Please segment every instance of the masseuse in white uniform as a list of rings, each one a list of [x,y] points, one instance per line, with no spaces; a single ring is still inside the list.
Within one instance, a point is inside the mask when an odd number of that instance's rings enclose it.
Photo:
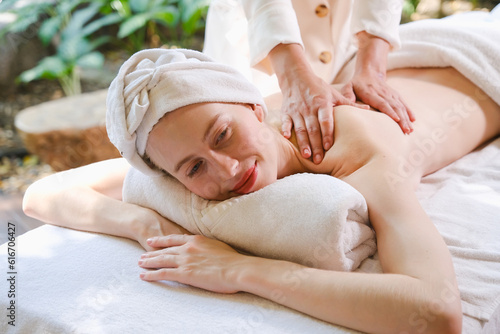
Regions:
[[[302,156],[311,157],[316,164],[322,161],[325,152],[333,143],[333,105],[352,104],[359,100],[388,115],[398,122],[403,132],[411,133],[414,116],[399,95],[386,84],[386,68],[387,54],[400,45],[398,30],[402,7],[402,0],[213,0],[210,6],[207,22],[204,52],[219,61],[236,67],[256,84],[264,95],[269,95],[281,89],[284,97],[282,109],[282,133],[289,139],[293,125]],[[332,87],[330,83],[342,83],[340,92]]]

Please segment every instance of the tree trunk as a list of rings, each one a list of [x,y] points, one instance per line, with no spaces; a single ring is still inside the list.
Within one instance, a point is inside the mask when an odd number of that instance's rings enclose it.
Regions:
[[[101,90],[91,93],[87,93],[43,103],[23,110],[16,116],[15,123],[16,128],[28,151],[39,156],[42,161],[50,165],[55,171],[59,171],[77,167],[102,160],[119,157],[120,154],[108,138],[105,127],[106,98],[107,90]]]

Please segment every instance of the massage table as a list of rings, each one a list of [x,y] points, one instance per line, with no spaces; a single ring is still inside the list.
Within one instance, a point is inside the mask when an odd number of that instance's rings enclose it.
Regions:
[[[3,267],[4,277],[0,286],[0,307],[4,314],[1,318],[0,332],[9,333],[199,333],[358,333],[352,330],[329,324],[259,297],[247,293],[219,294],[168,281],[149,283],[138,279],[142,270],[136,263],[144,251],[139,244],[131,240],[94,233],[83,232],[49,225],[45,225],[15,238],[14,270],[8,268],[8,242],[0,247],[0,261]],[[424,208],[439,229],[451,251],[463,300],[464,322],[464,334],[500,333],[500,138],[425,178],[418,189],[418,196]],[[379,264],[375,256],[365,260],[359,270],[368,271]],[[11,301],[15,303],[15,327],[8,324]],[[8,278],[15,277],[15,298],[6,298],[11,287]]]

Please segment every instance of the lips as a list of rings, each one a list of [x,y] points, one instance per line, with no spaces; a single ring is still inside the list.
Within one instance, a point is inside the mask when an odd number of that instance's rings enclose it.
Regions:
[[[233,192],[240,194],[246,194],[250,192],[255,184],[257,179],[258,172],[257,167],[257,163],[254,164],[254,165],[247,170],[241,179],[236,185],[233,189]]]

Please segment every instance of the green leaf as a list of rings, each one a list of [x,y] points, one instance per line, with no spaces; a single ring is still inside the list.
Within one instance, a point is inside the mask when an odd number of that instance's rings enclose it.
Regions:
[[[113,9],[118,12],[119,15],[123,17],[127,17],[131,16],[131,12],[130,8],[128,4],[128,1],[124,0],[120,1],[121,0],[113,0],[110,5]]]
[[[85,26],[81,32],[82,36],[87,36],[93,33],[103,27],[109,25],[117,23],[121,21],[122,17],[117,13],[113,13],[99,18],[91,22],[87,25]]]
[[[63,16],[69,14],[78,6],[84,3],[86,3],[90,1],[88,0],[66,0],[62,1],[57,2],[57,9],[58,15]]]
[[[38,18],[39,14],[37,13],[32,13],[22,16],[18,16],[18,18],[8,26],[8,31],[15,33],[22,32],[26,30],[30,26],[38,21]]]
[[[54,36],[59,30],[62,26],[63,22],[62,23],[63,17],[61,16],[57,16],[48,19],[43,22],[38,32],[38,35],[40,39],[44,45],[48,45]]]
[[[11,10],[12,6],[15,4],[16,0],[4,0],[0,2],[0,13],[3,13],[8,11]]]
[[[88,40],[80,36],[74,36],[71,38],[67,38],[61,41],[57,49],[57,56],[63,60],[67,63],[75,63],[77,59],[83,55],[88,53],[92,51],[92,48]]]
[[[95,39],[89,42],[89,51],[95,50],[96,49],[100,46],[110,41],[111,40],[111,36],[102,36],[100,37]]]
[[[151,15],[148,13],[144,13],[146,14],[141,14],[135,15],[124,21],[120,26],[118,34],[118,38],[123,38],[132,34],[132,33],[145,26],[149,20]]]
[[[180,17],[179,10],[174,6],[165,6],[167,7],[163,7],[156,9],[152,17],[153,18],[159,23],[171,27],[177,25]]]
[[[103,66],[105,58],[104,57],[100,52],[95,51],[82,56],[77,60],[76,64],[81,67],[84,68],[100,68]]]
[[[147,11],[148,11],[151,0],[129,0],[129,4],[130,8],[133,13],[144,13]]]
[[[67,26],[64,30],[62,34],[62,38],[68,38],[81,33],[81,31],[86,22],[93,18],[98,13],[101,6],[100,2],[93,2],[88,6],[84,8],[78,10],[74,12]]]
[[[23,82],[28,82],[39,79],[55,79],[66,75],[67,71],[69,70],[68,65],[64,63],[61,59],[55,56],[51,56],[43,59],[33,68],[23,72],[19,77],[19,80]]]
[[[207,11],[211,0],[183,0],[180,7],[182,8],[182,21],[185,22],[192,21],[193,19],[197,20],[201,15],[202,13]]]

